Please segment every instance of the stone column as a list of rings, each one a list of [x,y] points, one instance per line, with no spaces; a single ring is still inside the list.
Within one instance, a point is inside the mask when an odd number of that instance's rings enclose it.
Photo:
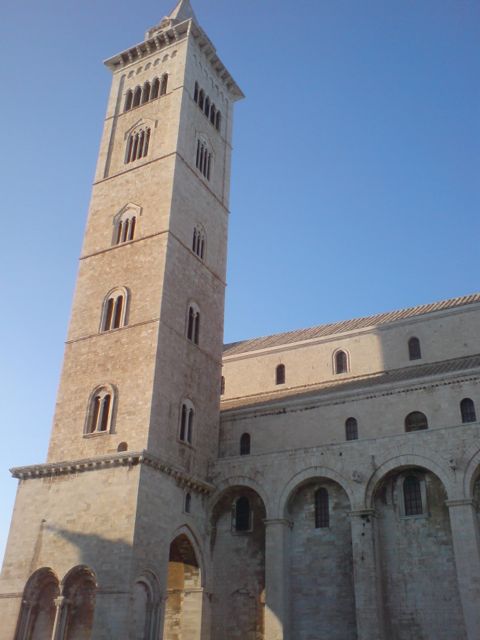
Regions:
[[[265,556],[265,640],[287,640],[289,623],[289,607],[288,560],[288,551],[291,522],[285,519],[271,519],[264,521],[266,529]]]
[[[473,501],[468,499],[446,501],[449,511],[458,584],[467,635],[468,640],[478,640],[480,634],[480,540],[478,523]]]
[[[63,596],[58,596],[54,601],[56,608],[55,618],[54,623],[52,635],[52,640],[62,640],[64,636],[65,626],[68,607],[68,603],[67,599]]]
[[[381,571],[379,555],[375,511],[371,510],[350,511],[352,535],[353,567],[356,617],[358,640],[385,640],[381,578]]]

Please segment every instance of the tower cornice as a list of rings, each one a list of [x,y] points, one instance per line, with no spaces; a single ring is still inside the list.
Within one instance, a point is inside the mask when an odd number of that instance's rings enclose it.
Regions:
[[[123,466],[130,467],[143,464],[173,478],[179,486],[187,488],[202,494],[210,494],[215,490],[214,486],[191,475],[145,450],[134,452],[125,452],[68,461],[64,461],[12,468],[10,471],[13,477],[20,480],[57,477],[102,469],[106,469]]]
[[[104,64],[113,72],[118,71],[149,56],[153,53],[169,47],[191,35],[217,75],[229,92],[233,100],[238,100],[244,98],[244,94],[218,56],[214,46],[201,27],[191,19],[189,19],[177,24],[170,24],[166,27],[160,27],[149,30],[145,40],[105,60]]]

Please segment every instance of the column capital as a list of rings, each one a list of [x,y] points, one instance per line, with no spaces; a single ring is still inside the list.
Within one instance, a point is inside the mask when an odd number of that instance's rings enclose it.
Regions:
[[[263,521],[266,527],[272,526],[273,525],[277,525],[286,526],[290,528],[294,527],[293,526],[293,522],[291,520],[284,518],[274,518],[270,519],[264,519]]]
[[[54,603],[57,608],[61,608],[67,604],[68,604],[68,601],[66,597],[64,596],[58,596],[58,597],[54,599]]]
[[[460,498],[462,499],[458,499],[446,500],[445,502],[446,506],[450,508],[452,507],[471,506],[471,507],[475,506],[475,502],[473,499],[469,498],[464,498],[466,499]]]
[[[352,510],[347,514],[351,517],[356,517],[366,519],[371,517],[373,518],[377,516],[376,510],[374,509],[360,509],[358,510]]]

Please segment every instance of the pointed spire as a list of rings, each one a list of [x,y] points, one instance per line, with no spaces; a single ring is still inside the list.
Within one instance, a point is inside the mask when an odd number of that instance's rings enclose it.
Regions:
[[[168,17],[168,18],[177,22],[181,22],[187,20],[192,19],[197,22],[197,20],[190,2],[190,0],[179,0],[176,6]]]

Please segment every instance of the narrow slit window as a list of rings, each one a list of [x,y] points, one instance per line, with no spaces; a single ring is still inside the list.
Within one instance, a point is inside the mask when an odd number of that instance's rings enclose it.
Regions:
[[[329,497],[327,489],[322,487],[318,489],[315,493],[315,528],[329,528]]]
[[[421,351],[420,340],[416,337],[411,337],[408,342],[409,359],[414,360],[421,359],[422,355],[421,356]]]
[[[476,422],[477,418],[476,419],[476,414],[475,405],[472,399],[468,398],[464,398],[460,404],[462,423]]]
[[[220,395],[224,395],[225,393],[225,377],[223,376],[221,376],[220,391]]]
[[[406,477],[403,483],[404,504],[405,514],[406,516],[419,515],[423,514],[422,496],[420,479],[415,476],[411,475]]]
[[[251,514],[250,503],[248,498],[244,496],[237,498],[235,505],[234,516],[234,527],[235,531],[240,532],[246,532],[251,530]]]
[[[140,105],[141,102],[142,90],[140,86],[137,86],[134,92],[133,99],[132,107],[136,107]]]
[[[159,78],[155,78],[152,84],[151,99],[154,99],[158,98],[160,90],[160,82]]]
[[[347,355],[345,351],[340,350],[336,352],[335,357],[335,374],[340,374],[348,372],[348,362]]]
[[[346,434],[346,441],[358,440],[358,423],[356,419],[351,417],[346,420],[345,426]]]
[[[249,433],[243,433],[240,439],[240,455],[248,455],[250,454],[251,442],[251,438]]]
[[[167,93],[168,83],[168,74],[164,74],[162,77],[161,83],[160,94],[162,96],[166,94]]]
[[[276,385],[278,385],[285,384],[286,376],[285,364],[279,364],[276,368]]]
[[[133,94],[132,90],[128,90],[126,94],[124,107],[124,111],[129,111],[132,107],[133,98]]]

